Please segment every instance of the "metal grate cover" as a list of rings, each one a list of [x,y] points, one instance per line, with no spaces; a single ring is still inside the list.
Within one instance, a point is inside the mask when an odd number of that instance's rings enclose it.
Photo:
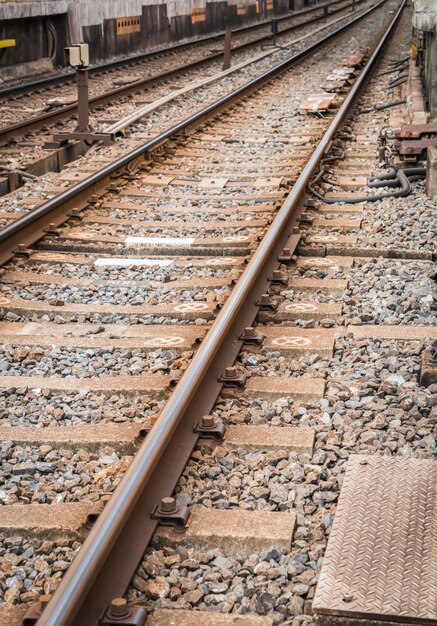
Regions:
[[[385,621],[418,624],[437,624],[437,461],[429,460],[355,455],[350,457],[313,604],[314,614],[331,616],[330,623],[335,623],[334,617]]]

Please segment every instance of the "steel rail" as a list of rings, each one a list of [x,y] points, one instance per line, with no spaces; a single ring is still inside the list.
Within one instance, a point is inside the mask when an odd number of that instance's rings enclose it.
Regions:
[[[206,382],[212,371],[215,376],[220,355],[229,343],[234,351],[239,349],[237,322],[246,321],[248,313],[241,320],[241,311],[250,302],[249,317],[256,314],[257,307],[251,298],[267,279],[266,272],[284,241],[288,240],[290,225],[297,219],[306,187],[320,160],[329,147],[337,130],[341,127],[358,95],[370,78],[380,56],[399,19],[407,0],[404,0],[364,68],[308,162],[217,318],[123,478],[66,574],[38,622],[38,626],[86,626],[97,623],[101,613],[95,603],[90,617],[89,609],[95,600],[95,585],[108,583],[115,571],[117,578],[125,573],[118,569],[113,569],[115,564],[111,559],[114,555],[120,557],[120,551],[131,551],[137,539],[128,532],[133,530],[129,522],[134,514],[144,514],[144,503],[150,491],[156,490],[156,469],[158,465],[162,468],[164,455],[178,450],[180,443],[178,439],[184,420],[192,421],[192,414],[201,412],[205,407]],[[146,525],[152,533],[156,524],[150,524],[150,512],[136,530],[141,533]],[[220,391],[220,385],[216,382],[213,392]]]
[[[223,51],[213,53],[184,65],[176,67],[154,75],[143,78],[131,83],[94,96],[89,99],[90,109],[106,104],[127,95],[142,91],[145,87],[158,84],[168,79],[177,77],[195,68],[199,68],[223,57]],[[0,142],[4,143],[20,134],[29,132],[47,124],[56,122],[70,117],[78,111],[77,103],[67,105],[53,109],[42,114],[0,129]],[[239,44],[232,48],[232,52],[238,52],[270,40],[272,35],[268,34],[253,40]],[[286,27],[278,33],[279,36],[323,19],[324,15],[312,18],[303,23]],[[331,12],[332,15],[364,1],[364,0],[353,1],[344,7]]]
[[[380,0],[378,2],[346,24],[341,26],[315,43],[278,64],[272,68],[182,121],[93,174],[51,199],[0,229],[0,264],[4,263],[13,256],[18,245],[31,245],[37,241],[45,235],[45,229],[50,222],[58,225],[68,219],[68,212],[86,202],[89,197],[90,193],[96,193],[112,175],[121,170],[133,161],[154,150],[179,133],[204,121],[261,86],[320,48],[364,18],[383,4],[387,0]]]
[[[192,40],[174,44],[161,49],[157,49],[133,55],[126,58],[118,59],[94,65],[89,68],[90,74],[94,74],[103,73],[116,68],[141,62],[162,55],[170,54],[181,51],[185,48],[194,47],[201,44],[215,41],[223,38],[224,33],[222,32],[200,37]],[[55,76],[51,76],[33,81],[0,89],[0,98],[6,97],[19,94],[33,88],[37,89],[52,84],[60,84],[66,82],[75,80],[76,73],[72,71]],[[233,35],[242,33],[248,31],[259,29],[270,24],[273,19],[283,21],[335,5],[344,2],[344,0],[332,0],[296,11],[292,11],[287,14],[278,16],[273,16],[269,19],[264,20],[244,26],[232,29]],[[328,14],[330,15],[335,14],[343,9],[338,9]]]

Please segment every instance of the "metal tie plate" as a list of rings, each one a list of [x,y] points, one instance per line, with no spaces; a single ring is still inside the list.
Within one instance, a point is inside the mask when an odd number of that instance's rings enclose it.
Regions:
[[[313,610],[321,624],[352,624],[387,623],[435,625],[437,621],[437,461],[432,460],[353,455],[349,460],[313,604]]]
[[[299,107],[302,110],[311,111],[309,112],[325,111],[329,109],[333,104],[335,100],[335,97],[326,93],[322,94],[318,94],[309,96]]]
[[[433,136],[437,135],[437,124],[417,124],[415,125],[402,125],[400,130],[395,131],[395,137],[398,139],[419,139],[425,137]]]

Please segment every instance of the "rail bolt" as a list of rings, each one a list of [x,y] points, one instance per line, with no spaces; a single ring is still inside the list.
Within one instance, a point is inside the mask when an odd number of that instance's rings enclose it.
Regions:
[[[235,388],[244,388],[246,381],[246,376],[238,371],[236,367],[232,366],[233,367],[226,367],[224,373],[218,378],[219,382],[223,383],[224,387]]]
[[[160,506],[161,510],[166,513],[170,513],[176,510],[176,502],[175,498],[171,497],[165,497],[161,499]]]
[[[353,598],[353,594],[350,592],[345,592],[343,595],[343,601],[346,602],[351,602]]]
[[[212,428],[215,424],[215,417],[211,415],[206,415],[201,418],[201,427],[204,428]]]
[[[243,341],[244,344],[248,345],[261,346],[265,338],[265,336],[260,333],[256,331],[254,327],[250,326],[245,328],[244,332],[238,338]]]
[[[127,617],[130,613],[130,612],[127,606],[127,602],[124,598],[119,597],[112,599],[110,606],[109,613],[109,617],[120,618]]]
[[[54,236],[55,236],[59,235],[59,231],[56,224],[54,223],[49,223],[49,224],[45,229],[44,227],[44,232],[49,235]]]
[[[212,440],[218,443],[222,441],[225,434],[226,428],[222,420],[212,415],[204,415],[201,419],[194,427],[193,432],[197,433],[200,439],[207,439]]]
[[[288,284],[289,280],[287,275],[280,270],[273,270],[272,275],[268,280],[270,281],[273,286],[277,286],[282,285],[286,286]]]
[[[275,311],[278,307],[278,302],[272,299],[271,298],[269,294],[262,294],[260,298],[255,304],[259,307],[260,311]]]
[[[283,249],[281,253],[278,257],[278,261],[285,264],[290,264],[296,262],[296,258],[292,253],[291,249],[287,247],[288,248],[283,248]]]

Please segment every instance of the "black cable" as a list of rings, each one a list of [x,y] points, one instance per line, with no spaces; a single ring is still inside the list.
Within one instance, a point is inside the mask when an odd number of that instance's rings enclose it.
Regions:
[[[365,114],[369,113],[383,110],[396,106],[404,104],[406,104],[407,100],[403,99],[405,100],[400,100],[396,101],[383,105],[378,106],[368,109],[362,109],[357,112],[360,114]]]
[[[352,198],[327,198],[318,193],[311,185],[316,183],[320,178],[323,172],[319,172],[312,184],[307,185],[309,192],[325,204],[334,204],[339,203],[352,204],[356,204],[364,202],[374,202],[386,198],[407,196],[411,191],[411,186],[410,182],[402,170],[394,167],[393,168],[396,172],[396,176],[399,182],[401,189],[392,192],[388,192],[377,195],[359,196]]]

